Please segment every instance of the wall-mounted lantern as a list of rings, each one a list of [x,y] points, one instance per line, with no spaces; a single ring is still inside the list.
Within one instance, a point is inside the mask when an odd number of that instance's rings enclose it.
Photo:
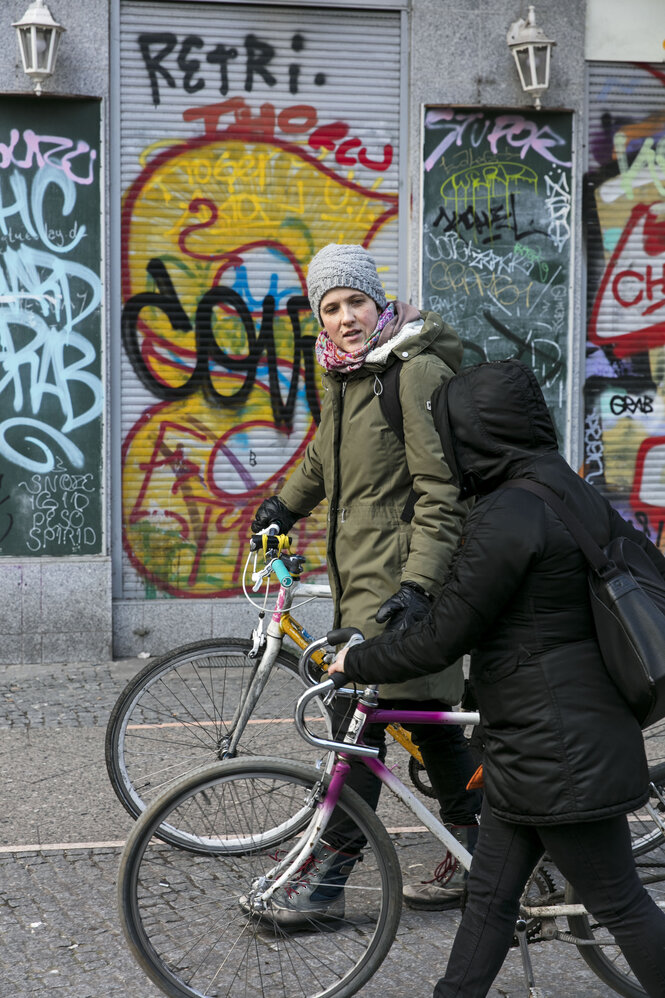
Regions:
[[[550,78],[550,62],[551,52],[556,42],[546,37],[542,29],[536,26],[534,6],[530,4],[526,21],[521,18],[511,25],[507,37],[507,43],[514,57],[523,90],[532,95],[536,108],[541,108],[540,97],[549,86]]]
[[[54,73],[60,37],[66,29],[55,21],[43,0],[35,0],[30,5],[21,19],[13,24],[17,32],[24,72],[32,78],[35,92],[40,95],[42,82]]]

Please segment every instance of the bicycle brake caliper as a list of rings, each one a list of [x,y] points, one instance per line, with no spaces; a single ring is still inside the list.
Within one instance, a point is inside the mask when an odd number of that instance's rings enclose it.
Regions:
[[[318,780],[306,794],[304,804],[308,807],[316,805],[323,797],[323,782]]]
[[[266,635],[263,628],[263,619],[260,617],[258,624],[252,631],[252,646],[248,654],[248,659],[256,659],[262,651],[266,642]]]

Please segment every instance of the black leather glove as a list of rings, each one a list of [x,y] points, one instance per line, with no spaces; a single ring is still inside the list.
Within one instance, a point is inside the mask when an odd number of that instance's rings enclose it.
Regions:
[[[431,605],[430,599],[421,586],[414,582],[406,581],[401,586],[398,592],[384,602],[375,615],[375,620],[379,623],[388,622],[385,630],[403,630],[427,616]]]
[[[256,533],[274,523],[278,526],[280,533],[285,534],[289,531],[298,518],[285,506],[277,496],[271,496],[263,501],[255,513],[251,526],[252,533]]]

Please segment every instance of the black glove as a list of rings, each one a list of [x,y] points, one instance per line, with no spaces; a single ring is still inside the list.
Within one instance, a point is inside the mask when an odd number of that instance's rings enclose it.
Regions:
[[[271,496],[263,501],[255,513],[251,526],[252,533],[256,533],[274,523],[278,526],[280,533],[285,534],[289,531],[298,518],[287,508],[277,496]]]
[[[403,630],[426,617],[429,612],[431,604],[430,599],[419,584],[406,580],[401,586],[398,592],[384,602],[375,615],[375,620],[379,623],[388,622],[386,630]]]

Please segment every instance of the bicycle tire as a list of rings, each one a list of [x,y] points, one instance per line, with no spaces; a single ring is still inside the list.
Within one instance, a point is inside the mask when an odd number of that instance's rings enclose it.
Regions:
[[[129,814],[137,818],[151,802],[190,771],[221,758],[229,731],[228,724],[257,662],[248,658],[252,642],[241,638],[217,638],[184,645],[148,664],[127,683],[113,707],[106,729],[105,752],[107,770],[114,791]],[[281,648],[260,698],[242,736],[238,751],[242,754],[274,754],[313,764],[323,753],[303,741],[294,730],[293,715],[295,703],[305,687],[297,672],[297,658]],[[325,723],[325,733],[330,734],[329,715],[319,700],[313,702],[309,717]],[[174,828],[164,828],[163,839],[189,849],[191,840]]]
[[[409,760],[408,772],[411,782],[420,793],[424,796],[431,799],[436,799],[436,793],[433,788],[429,779],[425,766],[412,756]]]
[[[645,810],[641,810],[631,815],[631,836],[633,840],[633,851],[635,856],[641,856],[665,843],[665,835],[660,827]],[[649,727],[643,732],[645,751],[649,768],[650,780],[660,786],[665,785],[665,720]],[[662,813],[662,808],[656,800],[651,800]]]
[[[568,916],[568,925],[573,936],[579,939],[594,942],[578,944],[578,951],[586,963],[603,982],[614,991],[625,998],[645,998],[646,993],[633,974],[619,947],[609,932],[597,923],[590,914]],[[643,883],[661,909],[665,906],[665,852],[662,846],[658,849],[652,849],[637,863]],[[579,898],[572,886],[567,883],[565,894],[566,903],[579,903]]]
[[[633,854],[636,858],[644,856],[650,852],[661,847],[665,844],[665,836],[663,830],[646,809],[642,808],[629,816]],[[649,768],[649,778],[650,782],[660,794],[665,796],[665,761]],[[650,803],[665,822],[665,807],[657,794],[652,792],[650,796]]]
[[[275,865],[276,855],[264,846],[260,828],[276,829],[320,781],[329,781],[317,770],[294,762],[258,757],[222,761],[190,775],[152,804],[136,822],[122,856],[118,882],[118,899],[124,933],[133,955],[150,979],[170,998],[254,998],[259,993],[278,998],[350,998],[371,978],[387,955],[397,931],[401,909],[401,873],[394,846],[374,811],[352,789],[344,787],[338,805],[352,820],[367,842],[344,887],[344,912],[326,924],[314,918],[300,931],[287,931],[248,913],[246,898],[251,887]],[[197,830],[217,839],[217,852],[205,851],[195,856],[156,841],[163,822],[185,825],[190,819]],[[280,846],[288,851],[296,837],[291,830],[283,836]],[[316,801],[310,799],[309,810],[314,813]],[[251,830],[256,830],[256,839],[250,843]]]

